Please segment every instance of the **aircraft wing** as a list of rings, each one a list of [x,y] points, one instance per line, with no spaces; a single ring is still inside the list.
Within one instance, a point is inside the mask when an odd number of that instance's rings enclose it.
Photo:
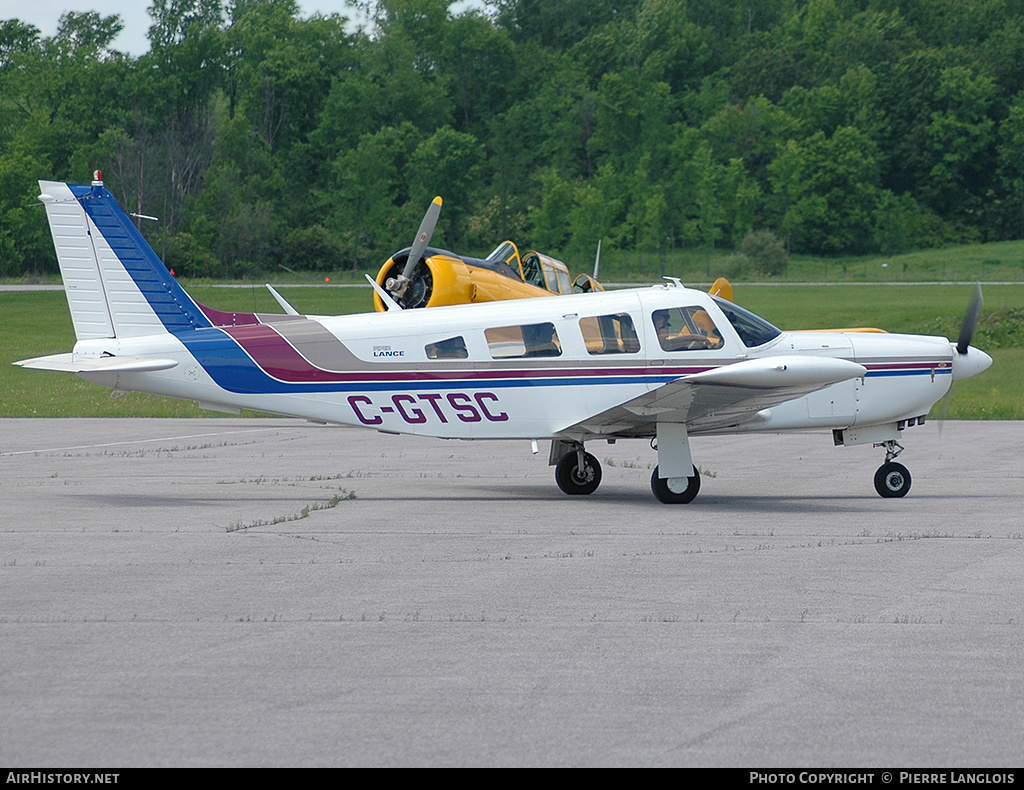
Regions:
[[[795,356],[777,356],[768,358],[747,360],[672,380],[650,391],[565,429],[569,434],[582,430],[594,434],[649,435],[654,433],[657,422],[684,423],[693,432],[730,427],[757,420],[760,411],[840,382],[865,376],[866,368],[849,360]]]

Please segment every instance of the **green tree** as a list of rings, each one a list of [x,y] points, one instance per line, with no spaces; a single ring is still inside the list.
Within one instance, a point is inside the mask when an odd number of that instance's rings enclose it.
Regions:
[[[215,92],[222,84],[227,42],[223,30],[223,6],[221,0],[154,0],[149,12],[154,21],[148,32],[152,50],[140,59],[140,74],[144,76],[139,92],[149,123],[146,133],[150,135],[159,157],[157,166],[164,176],[165,208],[161,215],[163,233],[173,233],[183,220],[186,202],[201,190],[204,173],[210,163],[216,129],[213,103]]]
[[[233,0],[229,12],[230,24],[227,30],[229,68],[226,88],[229,100],[229,116],[233,116],[237,106],[241,107],[275,154],[280,148],[291,148],[307,137],[315,126],[334,77],[353,64],[351,37],[344,30],[346,20],[341,16],[317,17],[303,21],[297,19],[299,8],[295,0]]]
[[[1007,221],[1009,228],[1009,234],[1016,238],[1024,238],[1024,91],[1016,96],[1009,110],[1007,118],[1002,124],[999,131],[998,160],[998,172],[1005,192],[1008,196]]]
[[[636,16],[636,35],[632,53],[645,80],[667,82],[675,92],[682,92],[697,86],[702,78],[711,74],[715,67],[714,51],[710,34],[687,18],[687,5],[673,0],[642,0]]]
[[[561,176],[555,168],[547,168],[540,174],[541,188],[539,205],[533,208],[530,213],[533,226],[534,243],[542,249],[563,250],[568,243],[570,232],[569,214],[573,207],[574,193],[572,184]],[[604,235],[605,229],[601,229],[600,234]]]
[[[0,277],[15,277],[28,272],[42,273],[56,271],[56,261],[46,222],[35,203],[35,197],[39,192],[35,174],[45,172],[46,165],[30,152],[22,150],[16,143],[7,153],[0,154]]]
[[[324,201],[328,214],[327,227],[339,241],[354,268],[372,262],[384,262],[382,257],[411,244],[419,220],[411,206],[408,217],[403,214],[403,207],[410,203],[409,186],[407,180],[408,162],[422,138],[410,122],[397,127],[385,127],[375,133],[364,135],[355,147],[341,152],[332,164],[330,187]],[[424,203],[418,209],[420,218],[426,207]]]
[[[451,20],[447,25],[441,66],[450,76],[447,82],[449,93],[455,105],[454,127],[478,137],[486,133],[490,120],[507,109],[510,101],[515,63],[514,45],[508,33],[495,28],[487,19],[477,13],[467,13]]]
[[[934,163],[923,186],[923,193],[928,203],[941,214],[948,215],[961,212],[971,203],[970,196],[979,197],[986,192],[989,174],[993,171],[992,150],[995,140],[995,123],[989,115],[995,92],[994,80],[985,75],[976,75],[967,67],[954,66],[943,70],[935,97],[940,108],[931,114],[931,121],[926,130],[926,136]]]
[[[420,212],[425,211],[433,195],[442,194],[447,202],[439,226],[450,246],[457,247],[464,237],[466,230],[466,219],[473,211],[478,189],[479,174],[485,158],[484,149],[477,139],[469,134],[456,131],[446,125],[420,143],[409,159],[408,176],[410,196],[414,205],[420,206]]]
[[[517,42],[534,41],[552,49],[565,50],[586,38],[592,31],[605,25],[617,18],[631,16],[639,0],[486,0],[488,6],[494,9],[498,26],[510,32]]]
[[[693,158],[692,166],[696,177],[693,187],[695,203],[695,211],[687,223],[686,230],[687,236],[703,246],[713,250],[716,243],[723,238],[724,232],[723,227],[727,220],[726,209],[722,197],[722,189],[725,178],[725,169],[714,160],[710,146],[703,142],[698,147]]]
[[[599,239],[610,238],[615,246],[622,246],[624,241],[629,246],[633,246],[635,233],[632,227],[623,223],[625,183],[623,177],[609,164],[602,165],[595,177],[588,182],[580,185],[574,190],[573,205],[569,212],[570,239],[567,249],[575,258],[584,259],[593,254]]]
[[[841,127],[830,139],[819,131],[804,141],[789,141],[769,168],[774,194],[781,202],[782,226],[790,237],[791,249],[819,253],[862,253],[871,249],[874,241],[873,227],[880,177],[875,146],[866,135],[853,127]]]

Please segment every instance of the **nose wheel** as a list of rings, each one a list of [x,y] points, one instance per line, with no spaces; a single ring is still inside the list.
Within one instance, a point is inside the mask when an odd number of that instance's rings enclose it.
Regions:
[[[911,487],[911,476],[908,469],[901,464],[893,462],[886,462],[875,472],[874,483],[877,493],[884,498],[896,498],[905,496]]]
[[[908,469],[900,463],[896,463],[893,459],[901,453],[904,448],[895,441],[891,440],[884,443],[886,450],[886,460],[875,473],[874,482],[877,493],[884,498],[897,498],[905,496],[909,492],[911,485],[911,476]]]

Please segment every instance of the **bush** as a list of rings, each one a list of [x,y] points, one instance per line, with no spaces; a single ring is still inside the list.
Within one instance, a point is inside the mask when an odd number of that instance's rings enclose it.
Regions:
[[[775,276],[783,274],[786,270],[788,263],[788,254],[782,241],[769,230],[751,230],[746,235],[739,248],[739,252],[748,259],[756,271],[767,276]]]
[[[318,224],[305,228],[292,230],[285,237],[283,243],[283,262],[289,269],[302,270],[337,271],[342,267],[343,259],[340,244],[331,232]]]
[[[185,276],[195,278],[219,278],[225,275],[224,265],[190,233],[183,232],[174,235],[168,240],[164,262],[169,270],[173,270],[176,276]]]
[[[724,267],[724,273],[727,278],[733,280],[743,280],[748,278],[753,272],[754,268],[750,259],[745,255],[741,253],[735,253],[726,260]]]

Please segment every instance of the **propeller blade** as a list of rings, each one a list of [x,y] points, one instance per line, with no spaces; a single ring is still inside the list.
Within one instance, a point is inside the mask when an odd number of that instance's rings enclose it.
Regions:
[[[983,306],[983,298],[980,283],[976,288],[963,321],[956,348],[958,354],[962,355],[967,354],[970,343],[977,326]]]
[[[941,439],[944,424],[950,401],[953,387],[951,382],[946,394],[943,399],[942,405],[938,419],[938,434]]]
[[[957,353],[962,356],[967,355],[973,335],[977,327],[983,306],[983,298],[980,284],[977,284],[963,321],[956,346]],[[953,389],[953,381],[951,381],[950,386],[943,400],[938,422],[939,430],[939,435],[941,438],[943,428]],[[954,371],[957,365],[954,360]]]
[[[426,213],[417,234],[401,277],[406,281],[410,279],[413,271],[425,252],[436,226],[443,201],[441,197],[437,196],[433,200]]]

